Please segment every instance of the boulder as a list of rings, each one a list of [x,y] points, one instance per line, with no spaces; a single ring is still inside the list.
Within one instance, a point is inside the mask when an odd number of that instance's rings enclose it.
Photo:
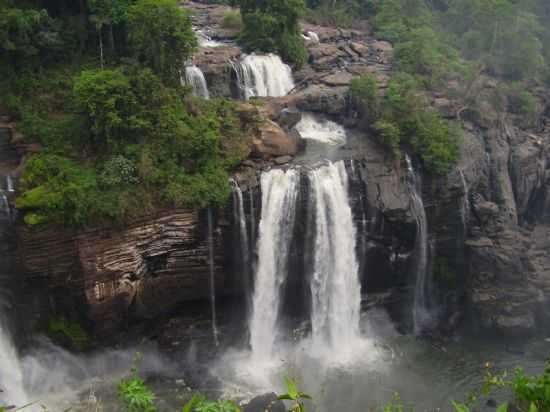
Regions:
[[[243,408],[243,412],[287,412],[284,403],[280,400],[277,399],[277,395],[274,393],[269,393],[267,394],[261,395],[254,398],[247,404]]]
[[[295,108],[284,108],[280,113],[277,121],[279,125],[288,130],[292,129],[302,118],[302,112]]]
[[[298,142],[296,137],[292,136],[287,133],[278,125],[274,121],[267,120],[258,127],[258,134],[253,141],[252,155],[256,157],[265,158],[291,155],[295,155],[298,150]]]
[[[347,72],[343,71],[338,72],[334,73],[322,78],[322,82],[330,86],[336,87],[341,86],[345,86],[349,85],[354,77],[353,75]]]
[[[369,52],[369,50],[368,46],[364,45],[365,44],[355,42],[351,42],[350,44],[350,48],[360,56],[363,57],[367,57]]]

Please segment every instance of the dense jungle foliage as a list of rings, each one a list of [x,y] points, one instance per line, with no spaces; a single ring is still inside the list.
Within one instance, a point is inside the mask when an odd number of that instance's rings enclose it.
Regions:
[[[4,110],[11,112],[25,138],[41,145],[41,151],[27,160],[21,180],[22,195],[16,201],[17,207],[25,212],[25,223],[32,225],[55,221],[73,227],[109,220],[121,223],[164,206],[202,206],[224,202],[229,194],[228,171],[248,153],[247,133],[232,103],[221,99],[208,101],[192,97],[187,89],[180,84],[180,70],[184,61],[195,49],[197,43],[188,13],[177,5],[176,0],[123,0],[40,1],[16,2],[0,0],[0,80]]]

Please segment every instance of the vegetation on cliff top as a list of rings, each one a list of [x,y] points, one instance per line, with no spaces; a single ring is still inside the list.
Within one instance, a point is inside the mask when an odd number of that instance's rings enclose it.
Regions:
[[[246,51],[257,51],[277,53],[287,62],[294,64],[298,69],[307,61],[307,51],[300,31],[299,20],[305,10],[304,0],[239,0],[243,25],[239,41]]]
[[[248,154],[247,133],[234,104],[222,99],[207,101],[192,97],[187,89],[180,85],[180,72],[184,59],[193,52],[197,44],[188,14],[173,0],[131,0],[120,2],[93,0],[79,2],[59,1],[46,3],[29,1],[24,7],[0,0],[0,68],[3,75],[2,88],[7,91],[6,108],[18,119],[18,127],[28,139],[41,144],[42,150],[28,159],[21,180],[22,195],[16,201],[17,207],[25,212],[25,222],[32,225],[56,221],[72,227],[98,223],[103,220],[123,222],[163,206],[204,206],[211,203],[223,203],[229,194],[228,170]]]

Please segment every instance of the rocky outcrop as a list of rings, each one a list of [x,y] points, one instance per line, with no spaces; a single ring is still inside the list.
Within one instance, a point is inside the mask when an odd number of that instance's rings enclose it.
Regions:
[[[267,158],[271,157],[288,156],[294,155],[298,152],[299,136],[286,133],[277,123],[267,120],[258,126],[258,136],[253,140],[252,147],[252,155],[256,157]]]
[[[64,312],[71,308],[78,308],[81,318],[90,323],[97,334],[102,335],[110,333],[126,323],[131,317],[150,318],[170,310],[183,302],[204,299],[209,295],[207,229],[204,218],[198,210],[175,210],[163,212],[156,216],[134,222],[121,231],[109,228],[71,232],[59,227],[53,227],[43,230],[30,229],[23,226],[18,227],[19,272],[28,296],[24,304],[31,308],[37,308],[34,321],[45,318],[54,311]],[[219,229],[214,232],[216,256],[215,254],[216,282],[219,295],[231,292],[232,286],[226,272],[221,269],[223,258],[222,236]]]

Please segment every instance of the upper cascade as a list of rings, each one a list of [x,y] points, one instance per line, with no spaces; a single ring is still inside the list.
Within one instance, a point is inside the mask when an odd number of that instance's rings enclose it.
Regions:
[[[211,98],[210,96],[206,81],[204,74],[201,69],[194,65],[192,66],[187,66],[185,69],[185,84],[191,87],[194,95],[200,97],[207,99]]]
[[[239,88],[244,99],[248,100],[252,97],[279,97],[287,94],[295,87],[291,69],[288,65],[284,64],[279,56],[274,54],[262,55],[251,54],[243,57],[240,62],[234,64]]]
[[[196,34],[199,46],[200,47],[206,48],[217,47],[223,46],[224,44],[218,41],[213,40],[211,37],[202,30],[196,29],[194,29],[195,34]]]
[[[295,127],[298,132],[303,139],[308,139],[331,145],[342,145],[346,143],[347,137],[345,128],[339,124],[327,119],[322,119],[310,113],[303,113],[302,118],[298,124]]]

